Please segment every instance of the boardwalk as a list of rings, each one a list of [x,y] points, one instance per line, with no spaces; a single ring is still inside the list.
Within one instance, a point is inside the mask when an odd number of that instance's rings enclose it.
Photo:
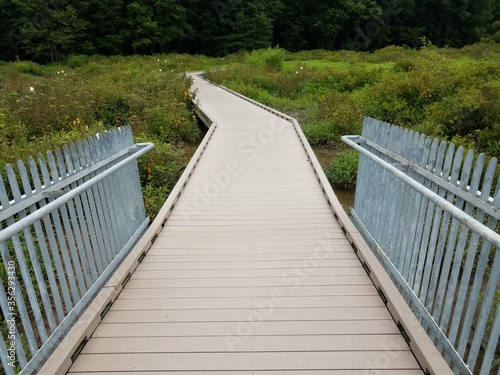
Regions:
[[[286,374],[417,375],[423,372],[334,217],[293,126],[288,122],[196,77],[195,82],[203,111],[218,124],[213,136],[161,233],[70,369],[69,374],[239,374],[282,375]]]

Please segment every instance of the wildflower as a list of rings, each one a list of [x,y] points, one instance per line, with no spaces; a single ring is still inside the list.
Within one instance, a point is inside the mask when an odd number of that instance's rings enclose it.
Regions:
[[[30,91],[33,92],[35,91],[34,87],[30,87]]]
[[[300,69],[303,70],[303,67],[301,65]]]
[[[162,72],[162,69],[159,69],[159,72]]]

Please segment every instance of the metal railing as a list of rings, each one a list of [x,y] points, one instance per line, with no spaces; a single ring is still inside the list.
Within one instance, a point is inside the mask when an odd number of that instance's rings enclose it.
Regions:
[[[130,127],[123,127],[95,136],[44,156],[39,153],[37,160],[29,158],[27,166],[20,160],[17,164],[18,174],[10,164],[6,166],[7,182],[0,178],[0,251],[2,259],[0,266],[0,309],[3,323],[0,344],[0,355],[4,371],[8,375],[17,373],[30,374],[37,371],[124,258],[145,230],[149,221],[145,215],[136,159],[151,149],[153,144],[134,144]]]
[[[487,164],[485,154],[479,155],[415,132],[366,117],[361,136],[345,136],[342,140],[361,153],[359,162],[355,204],[352,213],[354,223],[384,266],[427,332],[457,374],[496,374],[499,359],[500,311],[499,305],[500,247],[499,223],[500,215],[500,180],[497,181],[497,158],[491,158]]]

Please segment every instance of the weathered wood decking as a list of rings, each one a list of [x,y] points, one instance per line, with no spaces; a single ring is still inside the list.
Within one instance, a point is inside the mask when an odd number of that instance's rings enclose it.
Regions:
[[[69,374],[240,374],[281,375],[286,374],[415,375],[423,372],[335,219],[293,126],[288,122],[196,77],[195,82],[203,111],[218,124],[213,136],[161,233],[70,369]]]

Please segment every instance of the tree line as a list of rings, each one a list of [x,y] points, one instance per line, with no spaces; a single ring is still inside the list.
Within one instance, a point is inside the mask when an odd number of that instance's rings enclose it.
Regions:
[[[31,59],[40,62],[56,61],[70,55],[79,54],[126,55],[176,52],[205,54],[211,56],[221,56],[243,50],[251,50],[276,45],[291,51],[310,49],[336,49],[373,50],[392,44],[418,47],[424,40],[438,46],[460,47],[486,38],[500,42],[500,2],[495,0],[113,0],[0,0],[0,60]]]

